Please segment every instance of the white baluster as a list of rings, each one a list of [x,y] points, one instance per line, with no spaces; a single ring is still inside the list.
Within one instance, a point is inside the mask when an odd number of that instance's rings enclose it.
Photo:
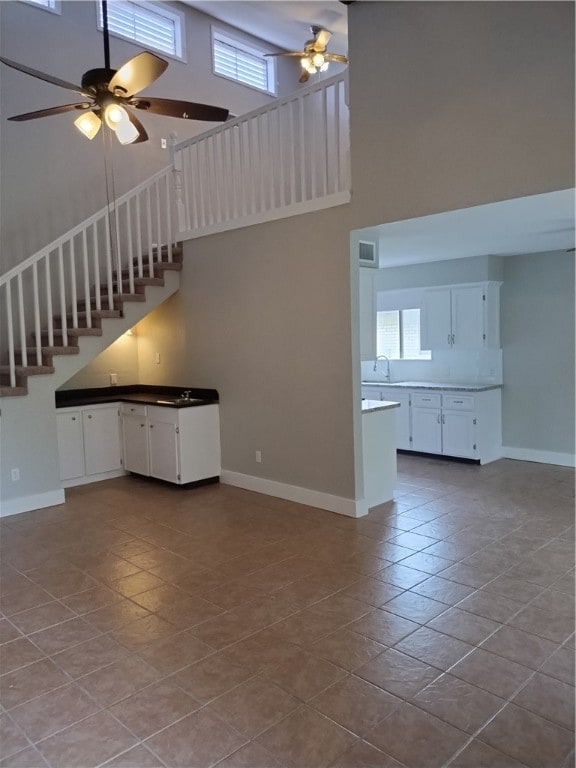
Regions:
[[[52,288],[50,265],[50,252],[48,252],[44,261],[45,267],[46,309],[48,328],[48,346],[51,347],[54,345],[54,324],[53,311]]]
[[[9,360],[10,386],[16,387],[15,362],[14,335],[12,304],[12,282],[10,279],[6,284],[6,301],[7,323],[8,346]]]
[[[87,236],[86,228],[84,228],[82,232],[82,245],[83,263],[84,285],[84,291],[86,314],[86,321],[88,329],[92,327],[92,320],[91,316],[92,312],[90,296],[90,287],[88,261]]]
[[[59,287],[61,323],[62,337],[62,343],[64,347],[68,347],[67,316],[65,279],[64,264],[63,245],[61,244],[58,248],[58,265]]]
[[[112,254],[111,241],[111,236],[109,212],[107,211],[104,217],[105,227],[105,239],[107,284],[108,306],[110,310],[114,310],[113,283]]]
[[[38,262],[34,262],[32,266],[33,278],[33,295],[34,317],[35,340],[36,354],[36,366],[42,366],[41,337],[40,310],[38,283]]]
[[[22,366],[28,366],[26,332],[24,310],[23,290],[22,273],[21,271],[17,277],[17,292],[18,300],[19,320],[20,342],[22,353]]]
[[[78,317],[77,296],[76,273],[75,253],[74,238],[72,237],[69,241],[70,284],[71,292],[72,328],[77,329],[78,327]]]
[[[101,310],[101,286],[100,261],[98,231],[97,220],[92,225],[92,236],[93,258],[93,269],[95,288],[95,304],[97,312]]]
[[[129,293],[135,294],[134,271],[133,235],[132,230],[131,199],[128,199],[125,206],[126,210],[127,247],[127,256],[129,280]],[[122,273],[120,278],[122,281]]]

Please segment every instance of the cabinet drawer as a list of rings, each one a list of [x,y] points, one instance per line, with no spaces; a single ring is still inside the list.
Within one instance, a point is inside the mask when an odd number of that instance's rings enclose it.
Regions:
[[[434,393],[420,393],[416,392],[412,394],[412,405],[418,407],[429,407],[440,408],[442,395]]]
[[[462,410],[473,411],[475,408],[475,399],[473,396],[463,395],[442,395],[442,402],[443,408],[455,410]]]
[[[143,404],[125,402],[121,404],[121,411],[122,415],[145,416],[147,415],[147,406]]]

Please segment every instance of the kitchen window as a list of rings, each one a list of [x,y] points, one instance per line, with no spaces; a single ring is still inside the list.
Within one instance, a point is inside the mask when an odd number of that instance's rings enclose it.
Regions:
[[[262,50],[247,44],[240,40],[213,28],[212,36],[213,72],[217,75],[234,80],[248,86],[276,96],[276,72],[274,59],[265,55],[268,51]]]
[[[392,360],[431,360],[431,351],[420,350],[420,308],[411,309],[376,311],[376,333],[377,355],[384,355]]]
[[[184,59],[184,17],[180,14],[169,10],[157,3],[147,2],[137,3],[130,0],[118,0],[108,3],[108,26],[111,34],[141,45],[148,49],[172,56],[179,59]],[[98,1],[98,29],[103,30],[102,3]]]

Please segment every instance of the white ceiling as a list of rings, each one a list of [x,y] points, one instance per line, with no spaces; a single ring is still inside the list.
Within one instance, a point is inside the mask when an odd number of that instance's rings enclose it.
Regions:
[[[575,189],[570,189],[515,199],[386,224],[361,230],[358,236],[378,240],[380,267],[396,266],[484,255],[511,255],[566,250],[575,247]]]
[[[186,4],[255,36],[269,41],[274,45],[287,50],[301,50],[306,40],[310,39],[310,25],[319,25],[331,32],[333,36],[328,49],[335,53],[347,53],[347,9],[345,5],[335,0],[309,2],[305,0],[183,0]]]

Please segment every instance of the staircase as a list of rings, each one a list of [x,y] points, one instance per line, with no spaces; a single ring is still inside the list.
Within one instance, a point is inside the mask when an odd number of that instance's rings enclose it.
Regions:
[[[338,205],[350,201],[348,163],[348,119],[344,77],[340,75],[314,84],[171,148],[172,164],[63,235],[0,278],[0,397],[28,396],[30,377],[51,376],[51,385],[55,390],[179,287],[179,272],[182,268],[182,240]]]

